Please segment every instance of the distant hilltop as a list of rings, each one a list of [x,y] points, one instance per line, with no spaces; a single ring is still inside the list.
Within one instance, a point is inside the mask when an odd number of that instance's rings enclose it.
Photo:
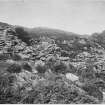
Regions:
[[[67,38],[67,39],[71,37],[69,36],[81,36],[85,37],[82,35],[71,32],[64,31],[59,29],[55,29],[44,27],[39,27],[31,28],[27,28],[27,26],[25,27],[17,25],[11,25],[7,23],[0,22],[0,27],[5,28],[12,27],[13,28],[17,28],[15,29],[20,28],[24,29],[24,31],[27,31],[30,35],[30,36],[34,38],[36,36],[43,36],[43,35],[55,38],[56,37],[61,38],[59,37]]]
[[[35,39],[41,36],[44,36],[59,40],[72,40],[81,38],[85,39],[84,38],[89,40],[94,41],[98,43],[103,47],[105,47],[105,31],[103,31],[100,33],[94,33],[91,35],[89,35],[85,34],[87,35],[82,35],[71,32],[69,32],[57,29],[53,29],[44,27],[41,27],[29,28],[25,27],[16,25],[11,25],[7,23],[0,22],[0,28],[5,28],[3,29],[10,28],[16,31],[16,35],[21,38],[22,37],[24,37],[24,41],[25,39],[28,43],[28,40],[32,39],[30,38]]]

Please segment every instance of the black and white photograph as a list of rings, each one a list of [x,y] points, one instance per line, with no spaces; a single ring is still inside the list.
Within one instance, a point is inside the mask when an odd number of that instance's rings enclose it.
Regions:
[[[0,0],[0,104],[105,104],[105,0]]]

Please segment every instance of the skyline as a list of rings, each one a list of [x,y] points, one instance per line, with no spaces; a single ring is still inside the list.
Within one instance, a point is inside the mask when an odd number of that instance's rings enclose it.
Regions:
[[[54,28],[63,30],[80,34],[91,34],[96,32],[100,32],[104,30],[105,30],[105,0],[0,0],[0,21],[14,25],[20,25],[31,28],[32,27],[43,27]]]

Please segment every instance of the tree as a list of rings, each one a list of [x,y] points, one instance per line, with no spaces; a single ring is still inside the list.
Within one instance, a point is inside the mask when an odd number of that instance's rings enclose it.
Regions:
[[[8,72],[13,73],[20,73],[21,71],[22,70],[20,65],[18,64],[14,64],[10,65],[7,69]]]
[[[23,27],[17,27],[15,28],[18,38],[19,38],[24,42],[25,42],[29,45],[30,45],[30,41],[31,37],[29,36],[28,32],[25,31]]]

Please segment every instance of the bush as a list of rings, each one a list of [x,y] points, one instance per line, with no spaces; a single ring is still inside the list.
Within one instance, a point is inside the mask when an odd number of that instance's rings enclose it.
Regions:
[[[83,82],[84,81],[87,80],[85,81],[90,80],[88,81],[95,79],[96,78],[95,73],[95,71],[93,69],[93,65],[86,65],[86,68],[83,69],[78,72],[79,73],[80,71],[80,74],[79,75]]]
[[[46,72],[47,68],[46,66],[38,65],[37,65],[36,70],[39,71],[37,72],[42,74]]]
[[[69,64],[69,72],[72,73],[76,73],[77,69],[71,64]]]
[[[52,71],[53,72],[58,74],[59,73],[65,74],[67,72],[67,68],[65,64],[61,62],[58,62],[54,64],[51,69]]]
[[[27,96],[23,99],[22,103],[25,104],[65,104],[76,103],[80,103],[78,104],[83,103],[83,104],[86,103],[97,103],[97,101],[92,98],[91,97],[91,96],[83,94],[81,96],[77,89],[73,88],[72,86],[68,87],[64,82],[63,80],[62,83],[62,84],[57,83],[49,84],[51,83],[47,84],[49,85],[43,84],[43,80],[41,84],[41,81],[40,84],[37,85],[34,89],[29,92],[28,92]]]
[[[6,60],[9,59],[9,55],[7,54],[0,54],[0,61]]]
[[[97,85],[87,85],[89,84],[85,85],[81,88],[83,89],[91,96],[95,97],[96,98],[101,101],[103,100],[103,95],[101,91],[99,90],[100,89],[95,86]]]
[[[10,65],[7,69],[8,72],[13,73],[20,73],[21,71],[22,70],[20,65],[18,64],[14,64]]]
[[[1,76],[0,79],[0,104],[3,104],[8,103],[7,98],[8,100],[7,95],[7,91],[9,87],[9,82],[7,77]]]
[[[17,54],[13,54],[12,59],[16,61],[18,61],[22,60],[21,56]]]
[[[23,65],[23,69],[28,70],[26,71],[32,72],[32,67],[27,63],[23,63],[22,67]]]
[[[16,75],[7,73],[7,74],[0,76],[0,104],[19,104],[17,103],[25,104],[56,104],[65,104],[76,103],[80,104],[80,103],[84,104],[88,103],[95,104],[99,102],[91,96],[84,94],[80,91],[79,90],[76,86],[70,83],[67,85],[66,81],[62,79],[64,78],[60,78],[61,82],[55,82],[51,80],[49,80],[39,81],[37,85],[33,88],[31,89],[33,90],[26,91],[25,88],[22,88],[15,86],[16,79]],[[86,88],[85,90],[87,91]]]
[[[16,76],[15,75],[7,74],[9,73],[5,74],[1,76],[0,77],[0,104],[10,104],[15,103],[16,105],[17,101],[17,98],[15,98],[18,97],[19,100],[20,95],[19,98],[17,95],[18,94],[19,94],[16,90],[16,89],[13,85],[16,79]]]

